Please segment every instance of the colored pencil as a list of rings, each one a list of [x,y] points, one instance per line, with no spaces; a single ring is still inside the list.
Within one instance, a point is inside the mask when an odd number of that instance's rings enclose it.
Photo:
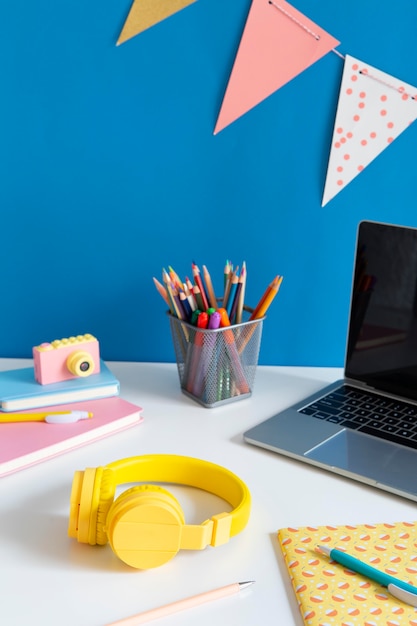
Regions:
[[[269,296],[272,290],[273,291],[276,287],[277,281],[279,278],[279,276],[276,276],[267,287],[262,296],[251,315],[249,319],[251,320],[256,319],[260,317],[259,312],[262,308],[265,301]]]
[[[242,321],[244,302],[245,295],[246,279],[247,272],[246,271],[246,262],[244,261],[242,265],[241,275],[240,273],[239,281],[242,285],[240,289],[238,305],[237,307],[235,323],[241,323]]]
[[[239,394],[249,393],[250,391],[245,375],[235,342],[234,335],[232,330],[225,330],[224,333],[225,346],[229,357],[231,367],[234,373],[234,381],[237,386],[237,390]],[[216,310],[220,313],[221,317],[220,327],[231,327],[230,321],[225,308],[220,308]]]
[[[170,305],[170,309],[172,314],[177,316],[177,311],[174,302],[172,292],[170,285],[171,285],[169,275],[165,269],[163,267],[162,274],[162,278],[165,285],[165,287]]]
[[[184,291],[180,291],[179,294],[179,298],[185,313],[185,320],[190,321],[192,313],[192,309],[190,304]]]
[[[197,302],[196,301],[193,293],[189,290],[188,286],[185,282],[184,285],[184,290],[192,311],[196,310],[197,306]]]
[[[164,300],[170,309],[171,309],[171,304],[169,300],[167,292],[164,286],[154,277],[153,276],[153,280],[155,285],[158,292]]]
[[[209,308],[209,304],[207,298],[202,280],[201,281],[200,271],[197,265],[193,262],[192,265],[192,270],[194,281],[197,287],[199,288],[201,296],[203,303],[203,309],[206,310]]]
[[[181,301],[178,289],[175,287],[171,287],[172,291],[173,301],[176,306],[177,317],[182,320],[187,321],[187,315],[183,305],[183,302]]]
[[[193,285],[193,294],[196,300],[197,305],[198,306],[196,307],[202,311],[206,309],[206,308],[203,301],[200,289],[197,285]]]
[[[239,277],[234,273],[230,282],[230,287],[228,296],[227,300],[226,309],[230,320],[232,321],[233,315],[232,317],[231,313],[235,300],[235,298],[239,281]]]
[[[234,296],[232,305],[230,309],[229,317],[232,324],[237,323],[236,320],[237,309],[238,309],[240,299],[240,295],[243,283],[242,282],[239,278]]]
[[[183,284],[178,275],[171,266],[168,266],[169,272],[171,279],[172,283],[178,288],[184,289],[183,288]]]
[[[229,274],[226,286],[225,287],[223,299],[223,308],[227,308],[227,306],[229,299],[229,295],[233,279],[237,274],[239,269],[239,265],[234,271],[230,271]]]
[[[204,603],[229,596],[236,593],[254,583],[254,581],[244,581],[246,582],[233,583],[229,585],[190,597],[178,600],[169,604],[118,620],[107,625],[108,626],[138,626],[158,619],[163,618],[180,611],[198,606]]]
[[[203,267],[203,277],[207,288],[208,298],[211,306],[215,308],[217,308],[217,301],[214,290],[210,274],[207,269],[207,268],[204,264]]]
[[[226,287],[229,277],[230,272],[232,271],[232,267],[228,259],[226,262],[224,269],[224,276],[223,289],[225,292]]]
[[[282,282],[283,278],[282,276],[277,276],[271,284],[268,293],[264,299],[256,314],[256,316],[252,319],[262,318],[266,313],[273,300],[276,296],[278,292]]]

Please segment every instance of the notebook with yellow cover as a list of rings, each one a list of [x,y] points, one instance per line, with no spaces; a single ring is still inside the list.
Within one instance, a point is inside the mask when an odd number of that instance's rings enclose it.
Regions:
[[[378,569],[417,586],[417,522],[400,522],[392,524],[385,523],[356,525],[283,528],[278,531],[278,539],[305,626],[417,626],[417,608],[405,604],[390,595],[386,588],[358,574],[354,573],[317,551],[317,545],[324,545],[344,551]]]

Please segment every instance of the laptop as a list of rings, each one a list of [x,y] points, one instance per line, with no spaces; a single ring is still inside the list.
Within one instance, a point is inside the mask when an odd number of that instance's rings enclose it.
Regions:
[[[402,496],[417,501],[417,229],[395,225],[364,221],[358,226],[351,294],[349,322],[343,379],[335,382],[245,432],[243,436],[246,442],[302,461]]]

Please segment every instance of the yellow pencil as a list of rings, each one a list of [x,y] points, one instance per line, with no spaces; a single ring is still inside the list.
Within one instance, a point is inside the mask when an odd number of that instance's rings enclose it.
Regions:
[[[169,272],[171,279],[174,284],[182,289],[183,289],[183,284],[177,273],[176,273],[172,267],[173,266],[168,266]]]

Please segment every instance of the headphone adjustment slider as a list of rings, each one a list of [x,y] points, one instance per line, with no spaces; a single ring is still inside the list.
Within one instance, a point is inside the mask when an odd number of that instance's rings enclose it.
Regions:
[[[218,546],[228,542],[231,536],[232,515],[228,513],[220,513],[222,514],[213,515],[211,519],[214,523],[213,533],[211,543],[212,546]]]

